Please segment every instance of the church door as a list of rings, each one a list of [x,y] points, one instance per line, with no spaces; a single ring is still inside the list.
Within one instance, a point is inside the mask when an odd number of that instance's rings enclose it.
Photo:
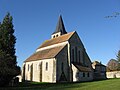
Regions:
[[[41,61],[39,68],[40,66],[40,82],[42,82],[42,63]]]
[[[66,82],[67,81],[66,77],[64,73],[64,64],[62,62],[61,67],[62,74],[61,72],[60,80],[58,81],[62,82]]]

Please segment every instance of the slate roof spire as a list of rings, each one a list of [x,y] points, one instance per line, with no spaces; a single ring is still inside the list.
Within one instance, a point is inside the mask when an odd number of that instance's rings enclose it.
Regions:
[[[52,33],[54,34],[60,32],[61,32],[61,36],[62,35],[67,33],[65,29],[64,25],[61,14],[59,17],[59,18],[56,28],[56,30]]]

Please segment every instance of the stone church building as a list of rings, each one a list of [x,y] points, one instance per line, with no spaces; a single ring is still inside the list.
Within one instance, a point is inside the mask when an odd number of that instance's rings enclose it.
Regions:
[[[35,53],[34,53],[24,61],[22,69],[22,77],[23,81],[27,81],[44,82],[50,82],[54,83],[61,82],[70,82],[85,81],[89,81],[93,80],[93,70],[91,61],[88,55],[87,54],[83,44],[78,35],[76,31],[70,32],[68,33],[65,29],[63,21],[61,16],[60,15],[56,28],[56,30],[52,33],[51,38],[51,39],[45,41],[36,49]]]

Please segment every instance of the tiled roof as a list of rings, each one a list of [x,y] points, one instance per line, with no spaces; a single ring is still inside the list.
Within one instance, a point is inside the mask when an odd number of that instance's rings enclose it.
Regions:
[[[41,48],[55,44],[56,44],[69,40],[69,39],[73,34],[74,33],[76,32],[70,32],[70,33],[59,36],[59,37],[48,40],[47,40],[44,42],[43,43],[38,49]]]
[[[82,66],[80,65],[74,64],[74,65],[79,71],[86,72],[91,72],[92,71],[91,68]]]
[[[42,50],[38,52],[37,52],[32,55],[27,59],[24,61],[27,62],[39,60],[46,59],[53,58],[66,46],[64,45],[62,46],[60,46],[48,49]]]

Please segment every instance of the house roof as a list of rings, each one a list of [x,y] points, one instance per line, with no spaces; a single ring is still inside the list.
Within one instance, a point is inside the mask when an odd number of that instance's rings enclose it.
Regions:
[[[27,62],[39,60],[51,58],[53,58],[66,46],[64,45],[62,46],[60,46],[56,47],[43,50],[37,52],[32,55],[27,59],[24,61]]]
[[[92,71],[91,68],[79,65],[75,64],[74,65],[79,71],[86,72],[91,72]]]
[[[43,43],[39,48],[38,46],[38,49],[48,46],[55,44],[62,43],[60,42],[68,41],[70,38],[75,32],[75,31],[71,32],[70,33],[59,36],[59,37],[48,40],[47,40],[44,42]]]
[[[96,61],[95,61],[91,64],[94,66],[104,66],[107,67],[100,62]]]
[[[54,34],[60,32],[62,33],[60,34],[66,34],[67,33],[65,29],[64,25],[61,14],[60,16],[56,27],[56,30],[52,33]]]
[[[27,62],[39,60],[44,59],[53,58],[66,46],[64,45],[60,46],[59,46],[47,49],[39,50],[41,51],[36,52],[28,58],[24,61]],[[38,49],[52,45],[64,42],[64,41],[68,41],[70,38],[75,32],[69,32],[71,33],[65,34],[63,35],[56,38],[55,38],[48,40],[47,40],[44,42],[43,43]]]

